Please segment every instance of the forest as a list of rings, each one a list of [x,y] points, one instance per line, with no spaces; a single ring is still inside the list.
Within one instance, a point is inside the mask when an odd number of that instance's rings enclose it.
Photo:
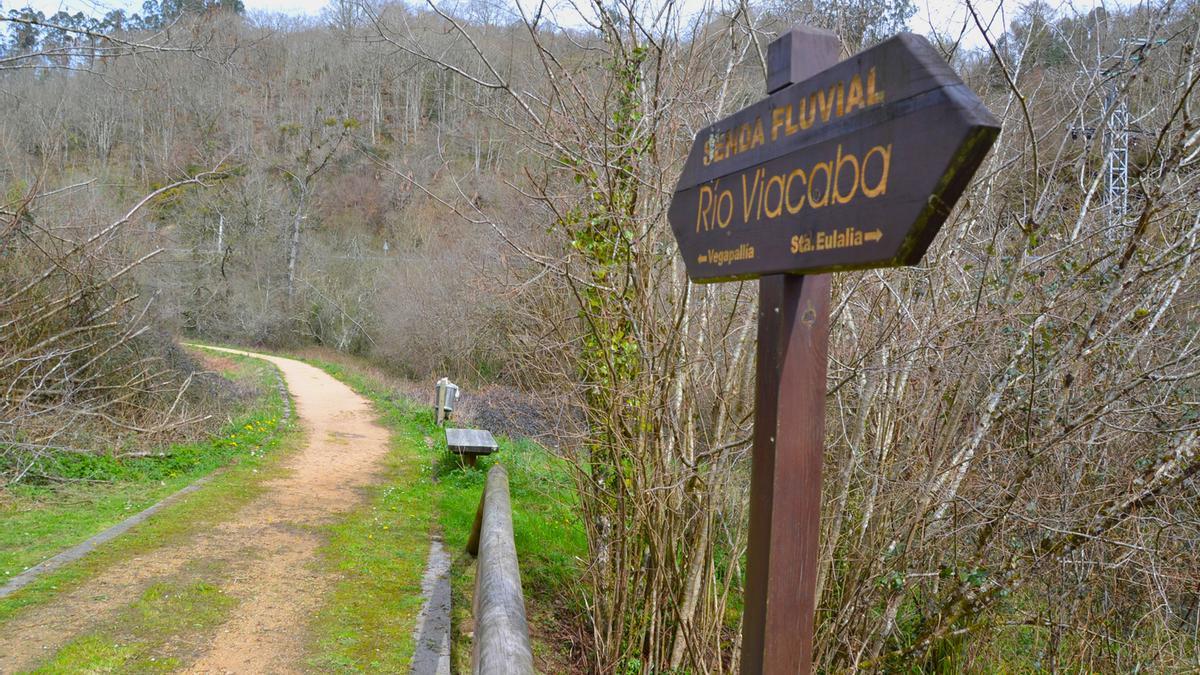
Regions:
[[[1002,123],[999,138],[920,265],[833,274],[815,657],[820,672],[1191,672],[1200,666],[1200,46],[1200,3],[1155,0],[1076,11],[1039,2],[969,5],[961,25],[919,26],[910,0],[731,0],[697,9],[678,0],[545,4],[332,1],[318,18],[247,12],[238,0],[148,0],[140,13],[46,13],[5,4],[0,13],[0,490],[53,480],[63,457],[92,452],[135,458],[165,440],[205,436],[225,393],[189,368],[181,339],[286,351],[321,345],[417,383],[448,376],[467,386],[505,385],[556,416],[555,430],[538,440],[568,463],[587,551],[568,586],[570,650],[580,672],[736,672],[739,657],[754,400],[757,282],[690,283],[665,213],[697,131],[764,96],[767,43],[800,23],[835,31],[846,58],[905,29],[923,34]]]

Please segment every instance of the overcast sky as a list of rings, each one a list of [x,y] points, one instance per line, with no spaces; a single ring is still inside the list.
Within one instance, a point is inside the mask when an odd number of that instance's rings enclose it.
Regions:
[[[957,35],[968,21],[968,29],[964,37],[964,43],[969,46],[979,46],[983,44],[980,33],[969,20],[965,3],[960,0],[914,0],[919,10],[910,22],[910,28],[916,33],[929,34],[932,28]],[[139,11],[142,0],[0,0],[0,6],[6,9],[30,5],[48,14],[64,9],[73,13],[80,10],[92,14],[102,14],[112,8],[122,7],[129,11]],[[300,15],[317,16],[329,0],[243,0],[248,11],[264,11]],[[1060,12],[1085,14],[1096,6],[1104,3],[1098,0],[1050,0],[1049,4],[1058,8]],[[994,36],[999,35],[1023,0],[1007,0],[1004,5],[1007,16],[997,20],[990,32]],[[985,21],[994,15],[1002,0],[975,0],[976,11]],[[683,0],[687,4],[700,8],[705,0]],[[567,15],[561,12],[558,17],[561,22],[568,23]],[[536,5],[539,0],[519,0],[524,4]]]

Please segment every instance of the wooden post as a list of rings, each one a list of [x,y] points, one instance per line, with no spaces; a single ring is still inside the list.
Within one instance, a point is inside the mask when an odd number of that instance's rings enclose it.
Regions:
[[[697,132],[667,215],[692,282],[716,282],[757,277],[761,280],[755,423],[741,672],[793,675],[812,671],[830,301],[829,271],[917,265],[999,133],[999,123],[926,39],[904,32],[839,64],[840,43],[831,32],[798,26],[771,43],[767,57],[767,97]],[[804,176],[808,167],[806,195],[789,196],[793,179]],[[754,193],[729,187],[717,193],[722,179],[727,186],[755,184]],[[847,182],[838,177],[844,164],[854,168]],[[819,127],[814,121],[816,99],[823,101]],[[812,192],[814,183],[824,192],[818,201]],[[878,157],[870,170],[868,157]],[[805,196],[810,206],[801,213]]]
[[[743,675],[810,673],[812,668],[822,466],[831,280],[829,274],[801,276],[771,275],[760,278],[757,359],[756,410],[750,498],[750,516],[741,667]],[[841,45],[834,34],[806,27],[790,30],[770,45],[768,53],[768,93],[813,75],[837,63]]]

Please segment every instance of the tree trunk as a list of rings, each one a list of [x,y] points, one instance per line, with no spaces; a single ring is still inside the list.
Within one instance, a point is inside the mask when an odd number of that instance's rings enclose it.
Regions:
[[[294,215],[288,251],[287,265],[288,269],[287,284],[287,296],[289,305],[294,301],[295,283],[297,262],[300,244],[301,228],[304,216],[306,189],[302,184],[299,193],[299,204]]]

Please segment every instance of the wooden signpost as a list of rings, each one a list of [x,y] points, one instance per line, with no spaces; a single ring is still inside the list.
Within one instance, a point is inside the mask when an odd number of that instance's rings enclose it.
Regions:
[[[996,120],[924,38],[904,33],[839,63],[840,43],[832,33],[802,26],[783,35],[768,47],[768,97],[702,130],[695,140],[668,212],[690,278],[697,282],[760,278],[756,404],[741,671],[746,674],[811,673],[817,567],[831,278],[822,272],[917,264],[999,133]]]
[[[784,273],[799,274],[915,264],[919,261],[999,132],[995,119],[924,38],[904,33],[839,63],[830,63],[837,39],[807,29],[792,31],[771,46],[784,84],[767,97],[698,133],[674,195],[668,216],[691,277],[697,281],[715,281]],[[803,53],[804,60],[793,64],[791,57]]]

